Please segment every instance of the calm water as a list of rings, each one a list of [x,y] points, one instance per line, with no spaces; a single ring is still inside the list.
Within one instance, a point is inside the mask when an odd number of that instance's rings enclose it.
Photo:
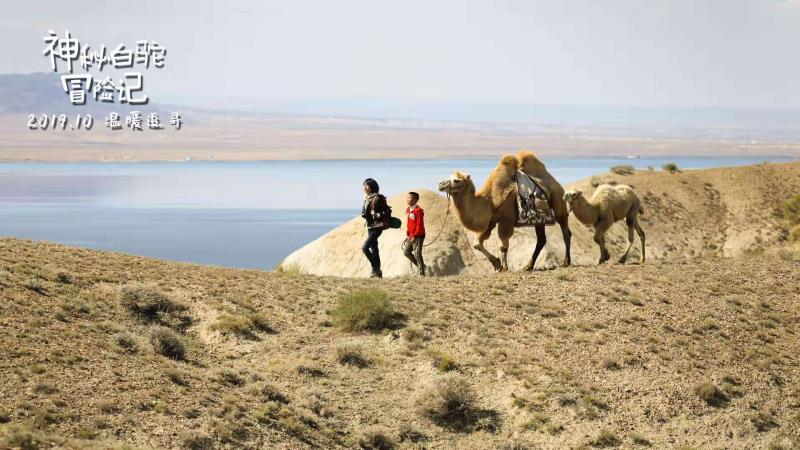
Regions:
[[[359,213],[361,198],[360,184],[365,177],[373,177],[380,182],[382,192],[389,196],[415,189],[435,190],[438,182],[456,169],[469,172],[480,184],[497,161],[470,160],[452,161],[390,160],[386,161],[323,161],[147,163],[0,163],[0,235],[57,242],[84,247],[110,250],[167,259],[246,268],[272,268],[291,252]],[[657,167],[674,161],[684,168],[700,168],[754,164],[765,161],[779,162],[791,160],[784,157],[675,157],[628,160],[623,158],[544,159],[550,171],[564,184],[605,171],[612,165],[631,164],[638,168]]]

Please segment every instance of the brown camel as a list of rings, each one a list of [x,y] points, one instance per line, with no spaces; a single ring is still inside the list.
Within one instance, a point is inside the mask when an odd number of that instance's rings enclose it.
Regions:
[[[634,242],[634,231],[639,235],[641,245],[640,264],[645,262],[645,235],[639,223],[639,215],[644,213],[641,201],[630,186],[602,184],[598,186],[591,199],[586,199],[580,190],[571,190],[563,195],[564,200],[580,222],[595,228],[594,240],[600,248],[600,254],[599,265],[610,259],[610,254],[605,244],[605,235],[608,229],[616,222],[624,218],[628,228],[628,244],[619,261],[620,264],[624,263]]]
[[[514,178],[518,168],[535,179],[547,192],[550,205],[561,228],[566,248],[564,267],[571,264],[570,251],[571,234],[568,224],[569,214],[563,198],[563,187],[547,172],[543,163],[532,153],[523,150],[517,155],[504,155],[485,183],[481,190],[476,192],[475,186],[469,174],[461,172],[454,172],[449,179],[439,182],[439,190],[448,193],[452,196],[456,211],[464,227],[475,233],[474,247],[486,256],[497,271],[508,270],[507,256],[510,240],[517,222],[516,184]],[[535,225],[537,242],[534,252],[524,270],[533,270],[536,260],[546,243],[545,225]],[[485,248],[484,241],[489,238],[496,225],[498,229],[498,236],[501,242],[501,258],[497,258]]]

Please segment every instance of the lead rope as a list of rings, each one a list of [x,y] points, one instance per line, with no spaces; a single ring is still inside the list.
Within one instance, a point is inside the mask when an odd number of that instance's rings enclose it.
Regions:
[[[439,237],[443,231],[446,225],[447,220],[450,213],[450,193],[448,188],[447,195],[447,210],[441,227],[435,238],[429,242],[423,245],[423,249],[424,248],[434,243]]]

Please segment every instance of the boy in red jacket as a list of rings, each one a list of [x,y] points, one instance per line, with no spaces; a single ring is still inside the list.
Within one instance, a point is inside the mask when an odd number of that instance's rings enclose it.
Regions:
[[[424,217],[424,211],[417,203],[419,199],[419,194],[415,192],[409,192],[407,198],[408,209],[406,209],[407,221],[407,238],[403,245],[404,255],[418,268],[420,276],[425,276],[425,266],[422,254],[423,244],[425,236]]]

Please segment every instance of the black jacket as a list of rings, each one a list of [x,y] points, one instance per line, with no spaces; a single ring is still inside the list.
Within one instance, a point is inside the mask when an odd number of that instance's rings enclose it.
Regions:
[[[362,207],[362,212],[361,217],[365,219],[368,228],[386,228],[388,225],[388,221],[391,216],[391,210],[384,195],[378,194],[373,194],[365,198]]]

